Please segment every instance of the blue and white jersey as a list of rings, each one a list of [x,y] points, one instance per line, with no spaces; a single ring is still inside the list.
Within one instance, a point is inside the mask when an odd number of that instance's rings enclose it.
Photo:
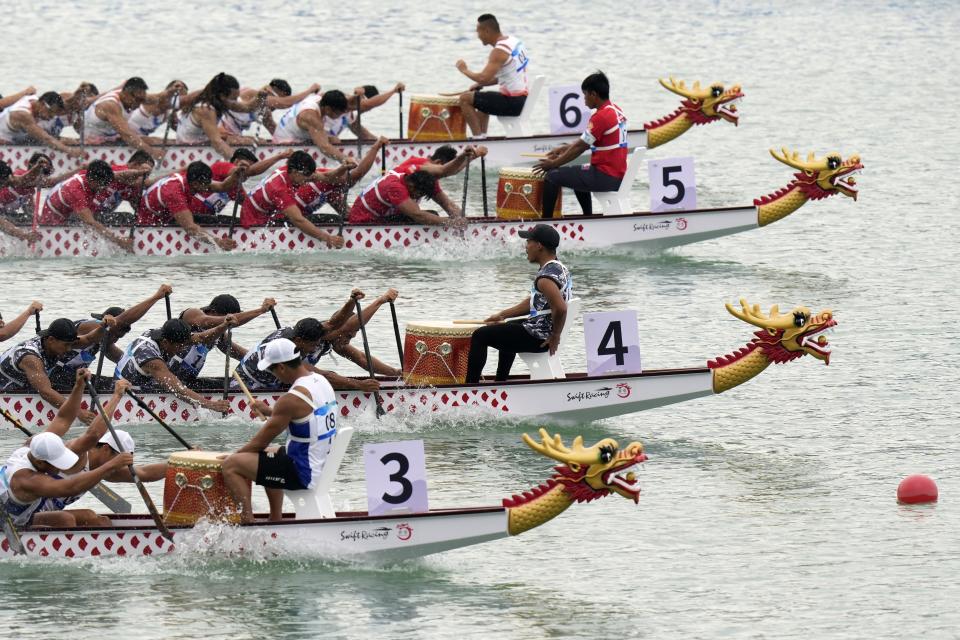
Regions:
[[[306,97],[285,112],[277,123],[272,140],[276,143],[311,143],[311,138],[309,132],[301,128],[297,122],[298,115],[310,110],[320,111],[320,102],[322,95],[318,93]]]
[[[149,330],[132,341],[127,347],[116,367],[114,377],[118,379],[122,378],[130,382],[135,389],[157,389],[158,385],[152,376],[143,368],[145,364],[153,360],[166,360],[157,342],[159,335],[159,330]]]
[[[72,349],[59,359],[48,375],[52,382],[62,384],[71,384],[75,381],[76,371],[82,368],[88,368],[95,361],[100,349],[100,343],[98,342],[81,349]],[[81,325],[91,321],[87,319],[73,321],[79,335]]]
[[[36,468],[30,463],[28,456],[30,451],[29,447],[19,447],[0,469],[0,510],[5,510],[10,516],[15,526],[22,527],[29,525],[35,513],[42,510],[45,499],[39,498],[29,502],[22,502],[15,497],[10,487],[14,474],[24,469],[37,472]]]
[[[259,117],[259,112],[242,112],[226,110],[220,119],[219,124],[228,134],[237,135],[241,135],[252,125],[258,121]]]
[[[529,85],[527,72],[529,64],[529,58],[526,48],[520,40],[513,36],[507,36],[502,40],[498,41],[494,48],[506,52],[509,56],[507,60],[496,73],[496,78],[498,82],[500,93],[509,96],[523,96],[529,93]]]
[[[323,116],[324,128],[329,136],[338,137],[343,130],[348,128],[352,125],[356,118],[355,112],[349,111],[336,118],[331,118],[327,116]]]
[[[527,332],[533,336],[545,340],[550,336],[553,330],[553,323],[552,314],[544,314],[543,312],[549,309],[549,303],[545,295],[537,289],[537,283],[542,277],[551,280],[558,286],[565,301],[569,302],[572,297],[572,276],[567,268],[557,260],[552,260],[543,265],[537,274],[531,287],[530,302],[530,318],[524,321],[523,325]]]
[[[338,406],[334,392],[328,381],[320,374],[312,373],[296,380],[288,393],[301,399],[312,408],[312,413],[288,424],[288,437],[285,445],[287,454],[293,461],[302,485],[308,489],[314,488],[330,452],[336,432],[337,410]]]
[[[127,121],[128,125],[138,134],[144,136],[148,136],[152,134],[165,123],[165,114],[154,115],[147,113],[141,105],[140,107],[128,114]]]

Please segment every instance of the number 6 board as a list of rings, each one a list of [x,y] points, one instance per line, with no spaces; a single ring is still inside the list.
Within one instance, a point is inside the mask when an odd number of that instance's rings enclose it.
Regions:
[[[370,444],[364,445],[364,462],[366,478],[368,511],[369,515],[387,515],[394,512],[411,513],[427,512],[429,508],[428,501],[424,446],[423,440]]]
[[[584,334],[586,344],[587,370],[589,376],[641,373],[642,369],[637,320],[637,312],[633,310],[618,311],[583,314]]]

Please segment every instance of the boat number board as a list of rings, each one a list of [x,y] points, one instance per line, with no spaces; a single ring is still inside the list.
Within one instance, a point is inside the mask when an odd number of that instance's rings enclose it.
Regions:
[[[691,210],[697,208],[696,187],[693,157],[679,157],[648,161],[650,192],[650,211],[655,212]]]
[[[368,444],[364,446],[364,463],[366,479],[368,511],[369,515],[388,515],[392,513],[416,513],[428,511],[427,481],[423,440]]]
[[[583,314],[584,330],[586,349],[588,376],[594,376],[617,374],[629,374],[640,373],[642,369],[639,342],[637,313],[634,309],[608,312],[588,313]]]

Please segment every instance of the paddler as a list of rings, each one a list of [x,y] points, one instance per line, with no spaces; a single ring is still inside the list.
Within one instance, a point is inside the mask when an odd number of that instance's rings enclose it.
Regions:
[[[526,254],[528,261],[539,265],[529,296],[513,306],[490,316],[485,321],[487,325],[478,329],[472,334],[465,383],[472,384],[479,382],[487,357],[488,346],[500,350],[496,376],[497,381],[507,380],[517,352],[549,352],[555,354],[566,318],[567,304],[572,295],[572,277],[569,270],[556,258],[560,239],[555,227],[539,223],[531,228],[519,231],[518,235],[526,240]],[[522,320],[508,322],[504,320],[518,316],[527,316]]]
[[[292,327],[283,327],[269,334],[257,345],[246,353],[237,368],[237,373],[250,390],[278,390],[288,388],[268,370],[258,369],[258,363],[268,344],[280,338],[291,340],[297,348],[306,366],[310,371],[323,375],[334,389],[358,389],[369,392],[379,390],[379,382],[372,378],[358,379],[345,377],[330,371],[318,369],[316,365],[323,356],[335,352],[350,360],[365,370],[369,370],[364,352],[349,343],[359,330],[359,322],[355,313],[355,301],[364,298],[364,292],[355,288],[344,306],[324,322],[314,318],[303,318]],[[383,304],[396,300],[398,291],[390,288],[362,310],[365,325]],[[400,377],[402,371],[372,357],[374,373],[392,377]]]
[[[514,117],[519,116],[525,103],[529,89],[528,74],[529,60],[525,46],[517,37],[501,34],[499,22],[492,14],[482,14],[478,19],[476,30],[478,37],[483,44],[493,48],[483,69],[477,72],[471,71],[464,60],[457,60],[456,68],[475,83],[458,97],[464,118],[475,139],[486,138],[490,115]],[[481,91],[483,87],[499,84],[499,91]]]
[[[179,314],[179,318],[189,325],[194,336],[194,343],[188,352],[167,363],[172,373],[182,382],[191,386],[199,376],[211,349],[215,348],[226,354],[228,350],[224,333],[216,331],[227,317],[232,317],[232,327],[241,326],[266,313],[276,306],[276,299],[266,298],[258,308],[242,312],[238,299],[229,294],[221,294],[214,297],[208,305],[200,308],[188,308]],[[231,340],[229,347],[229,356],[239,361],[246,355],[247,350]]]
[[[132,251],[132,240],[124,235],[119,234],[108,228],[96,219],[94,215],[100,201],[108,197],[112,184],[121,177],[116,175],[110,165],[103,160],[94,160],[83,170],[56,185],[46,197],[38,223],[43,226],[58,226],[67,224],[71,217],[78,219],[99,235],[127,251]],[[143,175],[146,170],[122,172],[124,178],[135,179]]]
[[[292,153],[283,167],[278,168],[249,193],[242,204],[240,217],[242,226],[246,228],[253,226],[266,224],[276,219],[285,219],[304,233],[323,242],[330,248],[338,248],[343,246],[344,241],[342,237],[332,235],[320,229],[304,217],[296,200],[296,190],[306,183],[318,180],[334,183],[342,180],[342,176],[356,165],[351,160],[332,171],[325,173],[317,173],[315,160],[307,153],[299,150]]]
[[[344,197],[350,189],[368,173],[379,157],[380,149],[389,142],[388,138],[381,136],[367,151],[357,165],[349,170],[348,174],[337,180],[331,179],[329,174],[339,170],[317,169],[312,179],[296,188],[294,198],[301,212],[308,218],[325,204],[329,204],[338,213],[346,215],[346,203]],[[338,175],[343,175],[341,168]]]
[[[43,309],[42,303],[38,301],[33,301],[27,308],[27,309],[9,322],[5,322],[0,315],[0,342],[5,341],[15,336],[32,316]]]
[[[236,101],[249,107],[252,103],[254,109],[249,111],[240,111],[229,109],[220,117],[219,126],[221,133],[228,143],[234,145],[255,144],[261,141],[245,135],[247,129],[259,121],[272,136],[277,127],[272,115],[275,110],[289,109],[300,101],[320,90],[320,85],[315,83],[297,94],[292,94],[292,87],[285,79],[275,78],[259,90],[248,87],[241,88]]]
[[[73,321],[63,318],[56,319],[44,330],[37,335],[8,349],[0,357],[0,390],[31,389],[39,394],[47,402],[56,408],[60,408],[66,399],[53,386],[48,374],[68,358],[73,349],[88,347],[100,341],[104,327],[116,325],[113,317],[108,316],[92,330],[84,334],[79,334]],[[89,424],[95,416],[91,411],[80,411],[81,419]]]
[[[552,218],[561,186],[573,189],[584,215],[592,215],[591,192],[603,192],[618,191],[626,171],[628,147],[627,121],[621,109],[609,100],[609,82],[605,74],[599,71],[586,77],[581,84],[585,104],[594,111],[585,130],[579,139],[551,150],[546,158],[534,164],[534,171],[545,175],[542,204],[543,218]],[[590,164],[582,166],[563,166],[584,154],[589,149],[591,153]]]
[[[85,139],[87,143],[97,145],[122,141],[132,148],[144,151],[157,161],[162,159],[164,151],[155,147],[129,123],[129,118],[145,103],[167,102],[186,87],[173,83],[158,94],[147,95],[148,86],[142,77],[131,77],[119,88],[100,95],[86,110],[84,116]]]
[[[36,94],[36,89],[33,85],[25,89],[15,93],[6,95],[7,96],[0,95],[0,111],[2,111],[8,107],[10,107],[21,99],[27,96]]]
[[[234,186],[228,191],[196,192],[190,202],[190,208],[194,215],[216,215],[222,212],[228,203],[245,196],[241,179],[245,180],[263,174],[277,163],[290,157],[294,151],[286,150],[260,160],[250,149],[242,147],[235,150],[229,161],[216,161],[210,166],[213,183],[224,183],[231,182]]]
[[[102,347],[106,346],[104,357],[117,364],[123,356],[123,351],[116,345],[117,341],[127,335],[135,322],[139,321],[155,304],[174,291],[170,284],[162,284],[153,295],[128,309],[118,306],[111,306],[101,313],[91,313],[90,317],[72,321],[79,335],[91,332],[108,316],[114,317],[115,325],[107,332],[106,343],[102,340],[84,347],[77,346],[64,355],[47,374],[54,386],[66,386],[73,380],[77,369],[93,366]]]
[[[248,103],[242,104],[237,102],[240,92],[240,84],[234,76],[221,72],[212,79],[189,105],[183,105],[184,109],[180,112],[176,141],[181,144],[209,144],[225,159],[233,156],[233,148],[224,139],[219,128],[219,121],[228,110],[243,112],[251,112],[257,109],[257,105]]]
[[[64,509],[101,481],[112,478],[122,481],[127,466],[133,463],[132,447],[125,453],[111,456],[95,467],[89,461],[88,452],[97,447],[107,428],[101,417],[97,417],[83,435],[65,443],[62,439],[78,414],[89,371],[79,370],[70,396],[44,431],[35,435],[13,453],[0,469],[0,509],[9,513],[16,527],[39,526],[61,528],[81,526],[109,526],[110,520],[89,509]],[[123,396],[125,386],[119,383],[105,407],[105,413],[112,415]]]
[[[53,91],[48,91],[39,96],[27,95],[0,113],[0,143],[27,144],[42,144],[62,152],[72,158],[82,159],[84,155],[80,148],[70,146],[58,139],[59,131],[58,116],[66,113],[66,106],[62,95]]]
[[[334,146],[338,135],[345,127],[349,127],[358,137],[372,141],[377,137],[365,129],[359,129],[351,111],[348,115],[348,99],[342,91],[331,90],[321,94],[313,94],[303,99],[282,115],[271,140],[275,143],[313,144],[326,156],[343,164],[346,160],[347,156]],[[350,99],[355,103],[360,97]]]
[[[133,340],[127,347],[115,370],[114,378],[129,380],[135,389],[149,391],[167,391],[210,410],[224,413],[229,411],[229,400],[209,400],[187,387],[171,370],[171,364],[175,367],[195,344],[199,344],[212,336],[220,335],[234,324],[233,316],[227,316],[220,325],[203,333],[193,334],[188,324],[178,318],[169,319],[158,329],[148,331]]]
[[[152,178],[148,175],[153,171],[156,163],[152,156],[143,150],[138,150],[132,154],[125,164],[111,163],[111,168],[114,174],[114,178],[107,189],[97,194],[95,200],[96,214],[101,220],[113,224],[117,222],[116,209],[124,202],[130,203],[135,215],[137,207],[142,199],[143,191],[159,178]]]
[[[253,522],[250,481],[265,487],[270,507],[270,521],[282,520],[283,490],[309,490],[316,486],[336,433],[337,403],[333,389],[324,377],[308,368],[295,344],[286,338],[279,338],[266,343],[257,365],[259,370],[268,371],[290,389],[272,407],[258,401],[253,404],[268,420],[247,444],[223,460],[223,479],[228,489],[241,508],[241,522]],[[285,446],[270,446],[272,441],[284,431],[289,431]]]

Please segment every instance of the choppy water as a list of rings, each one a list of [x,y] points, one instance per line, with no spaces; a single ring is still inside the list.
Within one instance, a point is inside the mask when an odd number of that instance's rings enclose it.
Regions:
[[[297,88],[316,80],[329,87],[405,80],[412,92],[446,91],[462,86],[452,62],[463,56],[475,67],[484,54],[472,34],[474,16],[489,9],[524,40],[550,83],[575,82],[598,66],[612,76],[614,97],[635,124],[667,114],[678,102],[655,84],[658,76],[742,83],[746,94],[740,128],[718,122],[652,153],[653,157],[696,155],[699,198],[703,205],[739,204],[786,184],[790,171],[767,156],[769,146],[861,154],[866,167],[859,203],[833,196],[769,228],[653,256],[569,255],[587,310],[637,308],[645,366],[697,366],[746,342],[750,329],[725,313],[721,303],[743,296],[759,303],[833,308],[840,323],[830,367],[808,359],[777,367],[726,395],[562,431],[567,435],[643,440],[650,454],[639,508],[615,497],[572,509],[557,520],[523,536],[385,569],[285,560],[233,560],[214,557],[84,562],[0,562],[0,635],[11,637],[197,637],[717,637],[838,638],[957,637],[958,491],[956,278],[960,270],[954,161],[960,138],[953,123],[960,9],[954,2],[818,3],[680,2],[467,3],[423,9],[369,2],[296,8],[287,3],[166,5],[97,1],[82,3],[26,2],[1,13],[0,90],[66,88],[85,78],[106,88],[137,72],[156,87],[175,76],[197,85],[222,68],[253,84],[282,74]],[[144,297],[162,281],[174,282],[177,307],[201,304],[220,291],[233,291],[246,306],[276,295],[283,320],[333,312],[352,287],[401,289],[403,319],[472,316],[510,304],[526,291],[532,271],[519,255],[426,255],[404,262],[392,257],[318,256],[0,262],[1,308],[8,317],[37,297],[47,304],[46,317],[71,316]],[[355,444],[398,438],[424,438],[433,506],[492,504],[545,478],[550,465],[519,442],[522,425],[469,421],[378,422],[363,420]],[[898,507],[893,496],[900,478],[917,471],[937,478],[943,499],[933,507]],[[253,432],[253,425],[232,420],[200,424],[189,435],[207,448],[235,449]],[[363,508],[363,469],[354,455],[342,471],[336,500]],[[136,434],[142,459],[160,460],[176,448],[164,431],[146,425]],[[393,354],[389,321],[379,317],[370,328],[376,354]],[[372,130],[394,132],[397,113],[391,105],[363,120]],[[583,367],[582,331],[577,327],[564,354],[570,368]],[[250,344],[270,329],[267,318],[236,331],[237,340]],[[19,438],[4,429],[0,449],[8,452]],[[162,304],[142,324],[160,323]]]

